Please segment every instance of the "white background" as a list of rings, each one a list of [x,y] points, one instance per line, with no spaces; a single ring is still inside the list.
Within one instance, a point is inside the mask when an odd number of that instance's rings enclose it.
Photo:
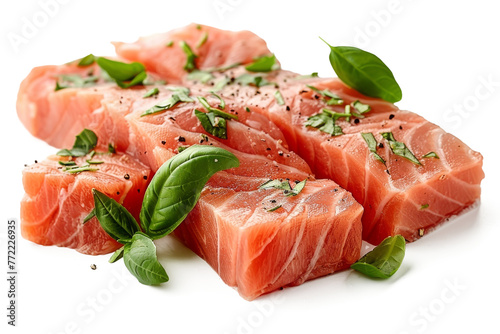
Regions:
[[[325,1],[252,1],[248,0],[162,1],[61,1],[46,22],[38,21],[40,28],[15,48],[7,36],[22,35],[23,25],[44,10],[38,0],[2,1],[0,10],[1,34],[1,94],[3,103],[0,134],[3,177],[0,206],[0,266],[3,278],[6,274],[6,223],[8,218],[19,217],[19,203],[22,196],[21,172],[24,164],[54,153],[55,149],[30,136],[17,119],[15,105],[18,85],[34,66],[63,63],[89,54],[114,55],[111,40],[134,41],[140,36],[165,31],[195,22],[232,30],[249,29],[263,37],[286,69],[302,73],[319,72],[320,76],[334,76],[328,61],[328,49],[318,36],[335,45],[354,45],[375,53],[391,68],[403,90],[404,98],[397,106],[417,112],[456,135],[485,157],[482,201],[480,205],[417,242],[408,245],[405,261],[399,271],[388,281],[374,281],[348,271],[319,279],[248,302],[227,286],[207,264],[177,242],[167,237],[158,243],[160,258],[171,278],[165,286],[153,288],[140,285],[126,271],[122,262],[112,265],[107,263],[108,256],[90,257],[68,249],[38,246],[18,237],[18,327],[6,326],[7,287],[5,278],[0,285],[0,326],[10,333],[108,333],[112,332],[219,333],[437,333],[496,332],[499,313],[498,263],[498,141],[500,93],[500,54],[498,9],[492,0],[458,1],[407,0]],[[94,262],[98,270],[89,269]]]

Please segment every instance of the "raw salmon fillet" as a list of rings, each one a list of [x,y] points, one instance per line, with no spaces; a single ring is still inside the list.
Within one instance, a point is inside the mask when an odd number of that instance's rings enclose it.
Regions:
[[[150,169],[129,156],[121,154],[95,156],[104,163],[92,166],[98,171],[73,174],[63,171],[63,167],[57,162],[69,160],[63,157],[52,156],[45,160],[25,168],[23,172],[23,183],[25,194],[21,202],[21,230],[23,237],[41,245],[53,245],[75,249],[81,253],[95,255],[106,254],[122,247],[104,231],[95,217],[82,225],[83,219],[94,209],[94,202],[91,190],[95,188],[127,207],[134,217],[138,218],[143,197],[150,175]],[[85,157],[74,159],[78,165],[85,164]]]

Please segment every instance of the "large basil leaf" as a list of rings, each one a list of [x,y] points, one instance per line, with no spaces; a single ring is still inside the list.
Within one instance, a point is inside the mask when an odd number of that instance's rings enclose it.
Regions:
[[[140,228],[137,222],[127,209],[113,199],[93,188],[92,191],[94,198],[95,209],[94,209],[96,217],[107,234],[111,236],[113,239],[123,241],[130,241],[132,237]]]
[[[362,93],[368,96],[380,98],[393,103],[401,100],[402,96],[402,92],[391,71],[378,57],[371,53],[355,47],[345,46],[332,46],[327,43],[331,49],[329,57],[332,67],[340,79],[349,86]]]
[[[393,237],[388,237],[385,239],[376,247],[372,251],[368,253],[351,266],[351,268],[360,272],[370,277],[379,278],[389,278],[398,270],[404,258],[405,252],[405,240],[400,234]]]
[[[146,191],[140,215],[141,220],[145,233],[155,239],[163,237],[173,231],[184,219],[193,208],[198,200],[202,189],[210,177],[215,173],[222,170],[239,166],[239,161],[233,154],[221,148],[210,146],[193,145],[164,163],[156,173]]]
[[[124,246],[123,257],[125,265],[130,272],[138,279],[140,283],[147,285],[156,285],[168,281],[169,278],[165,270],[159,262],[158,262],[156,254],[156,248],[152,240],[141,232],[134,234],[130,243],[128,243]]]

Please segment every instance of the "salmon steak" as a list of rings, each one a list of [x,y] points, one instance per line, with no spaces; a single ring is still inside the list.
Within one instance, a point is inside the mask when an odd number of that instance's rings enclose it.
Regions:
[[[347,268],[359,258],[362,239],[376,245],[386,237],[401,234],[409,243],[421,237],[449,218],[474,204],[480,197],[480,183],[483,178],[482,157],[457,138],[413,112],[401,110],[391,103],[361,94],[338,79],[303,76],[280,68],[277,59],[272,67],[264,72],[249,70],[256,59],[272,55],[264,41],[251,32],[234,32],[193,24],[170,32],[142,38],[133,43],[114,43],[119,61],[142,63],[147,71],[147,83],[121,89],[96,63],[82,64],[78,62],[35,68],[21,84],[17,102],[18,118],[34,136],[57,148],[68,148],[84,128],[94,131],[99,139],[97,149],[103,151],[111,144],[118,153],[100,156],[104,162],[93,171],[70,174],[59,163],[62,157],[53,157],[25,169],[22,179],[26,194],[21,203],[22,236],[36,243],[74,248],[85,254],[106,254],[121,246],[108,236],[94,217],[83,226],[82,221],[93,208],[91,188],[95,188],[120,202],[137,218],[148,182],[163,163],[193,144],[221,147],[234,154],[240,162],[239,167],[216,173],[207,183],[195,207],[173,234],[206,261],[228,285],[236,287],[241,296],[250,300],[285,286],[291,286]],[[261,189],[260,185],[274,179],[285,180],[294,185],[306,179],[306,185],[297,196],[285,197],[280,189]],[[345,115],[335,121],[336,134],[325,130],[325,112]],[[62,81],[71,82],[67,87],[60,87]],[[396,150],[404,146],[405,156]],[[82,164],[88,157],[75,159]]]

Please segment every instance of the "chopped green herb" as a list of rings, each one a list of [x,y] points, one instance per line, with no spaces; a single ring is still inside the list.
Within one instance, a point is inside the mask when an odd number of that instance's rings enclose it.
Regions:
[[[422,156],[422,158],[433,158],[440,159],[438,155],[434,152],[432,152],[432,151]]]
[[[201,46],[205,44],[208,38],[208,34],[205,30],[200,38],[201,39],[197,42],[196,47],[196,48],[200,48]]]
[[[278,205],[276,206],[266,210],[268,212],[273,212],[281,208],[282,206],[283,205]]]
[[[148,98],[153,96],[159,94],[159,89],[156,87],[151,89],[143,95],[143,98]]]
[[[274,94],[274,96],[279,106],[280,105],[284,105],[285,103],[282,95],[280,91],[278,89]]]
[[[294,78],[294,79],[299,80],[303,79],[314,78],[318,77],[318,72],[314,72],[308,75],[299,75]]]
[[[87,155],[97,144],[97,138],[96,134],[92,131],[88,129],[84,129],[81,133],[77,135],[72,150],[64,149],[60,150],[56,155],[63,156],[72,156],[74,157]]]
[[[283,190],[283,194],[288,197],[289,196],[296,196],[302,191],[306,184],[306,179],[302,181],[295,185],[296,186],[292,189],[290,185],[289,181],[285,180],[286,181],[282,181],[278,179],[274,179],[276,180],[271,180],[267,181],[259,186],[259,189],[278,189]]]
[[[429,206],[429,204],[423,204],[422,206],[421,204],[420,210],[424,210],[428,208]]]
[[[206,83],[215,77],[210,73],[210,72],[198,70],[194,70],[188,74],[187,79],[190,80],[194,81],[198,81],[202,83]]]
[[[63,166],[75,166],[76,164],[76,162],[71,160],[69,161],[58,161],[59,164]]]
[[[276,58],[274,54],[270,55],[265,55],[260,57],[256,59],[250,64],[245,67],[246,70],[252,72],[268,72],[276,69],[280,67],[279,66],[276,62]]]
[[[223,72],[241,65],[241,63],[237,62],[238,63],[233,63],[229,65],[207,69],[207,71],[212,72]]]
[[[60,81],[58,80],[56,83],[55,91],[67,88],[79,88],[90,87],[95,85],[99,78],[94,76],[83,77],[77,74],[68,74],[64,75],[59,75]]]
[[[219,107],[222,111],[224,109],[226,104],[225,105],[225,101],[222,98],[222,97],[217,94],[213,91],[212,90],[211,94],[218,98],[220,101]]]
[[[240,84],[243,85],[252,85],[258,87],[260,87],[268,85],[275,85],[276,87],[276,84],[268,81],[264,78],[261,76],[256,76],[246,73],[238,77],[235,81]]]
[[[160,112],[167,110],[171,108],[179,102],[193,102],[194,100],[188,96],[190,92],[188,88],[184,87],[169,87],[167,88],[173,92],[172,96],[161,102],[146,110],[141,116],[141,117],[152,114]]]
[[[352,103],[351,104],[352,107],[356,109],[359,114],[363,114],[368,112],[371,110],[371,106],[370,105],[361,103],[359,100],[357,100]]]
[[[216,83],[214,87],[213,91],[217,92],[223,89],[226,85],[230,83],[230,79],[228,77],[224,77]]]
[[[390,236],[385,239],[376,247],[370,252],[365,255],[355,263],[351,265],[351,268],[373,278],[389,278],[398,270],[405,256],[405,239],[400,235],[393,236],[395,237]]]
[[[251,112],[250,108],[249,107],[245,107],[245,111],[247,112]]]
[[[188,146],[180,146],[177,148],[179,153],[180,153],[186,149],[190,147]]]
[[[184,68],[185,71],[190,72],[196,69],[195,60],[198,56],[196,55],[185,41],[179,41],[180,45],[186,55],[186,62],[183,68]]]
[[[377,144],[377,142],[373,134],[371,133],[361,133],[361,135],[367,144],[368,147],[370,151],[374,156],[375,158],[385,164],[385,160],[376,152],[378,142]]]
[[[173,41],[170,41],[166,43],[165,46],[168,47],[172,47],[174,43]]]
[[[327,101],[327,105],[340,105],[344,103],[343,99],[342,99],[337,95],[327,89],[321,90],[315,87],[310,85],[306,85],[306,86],[322,96],[325,101]]]
[[[389,141],[390,146],[393,153],[407,159],[413,163],[419,165],[421,165],[420,161],[414,156],[412,152],[408,149],[404,143],[396,141],[392,133],[393,132],[384,132],[386,133],[381,133],[381,134],[385,139]]]
[[[101,164],[105,162],[103,161],[96,161],[88,159],[85,161],[89,164]]]
[[[321,113],[310,116],[305,123],[305,126],[313,127],[318,129],[323,132],[325,132],[333,136],[338,136],[343,134],[342,128],[335,123],[337,118],[333,115],[337,114],[327,110],[323,108]],[[340,115],[345,115],[344,113]]]
[[[88,171],[93,172],[94,172],[100,169],[90,167],[90,165],[85,165],[83,166],[77,166],[76,168],[72,168],[68,167],[62,170],[66,172],[67,172],[71,174],[74,174]]]
[[[108,143],[108,152],[113,154],[116,153],[116,149],[114,145],[110,143]]]
[[[198,97],[198,100],[207,111],[213,113],[215,117],[216,116],[222,117],[229,120],[230,119],[238,119],[238,116],[233,114],[227,113],[219,109],[211,107],[208,102],[204,97]],[[225,107],[225,105],[224,101],[219,97],[219,96],[215,94],[222,102]]]
[[[77,66],[82,67],[88,66],[93,64],[94,63],[96,58],[93,54],[90,54],[86,56],[82,58],[81,58],[77,65]]]
[[[234,119],[238,119],[236,115],[230,114],[216,108],[211,107],[208,103],[204,97],[198,97],[198,99],[208,112],[204,113],[196,109],[195,110],[195,115],[199,120],[204,130],[216,137],[223,139],[227,139],[227,125],[226,120]]]

